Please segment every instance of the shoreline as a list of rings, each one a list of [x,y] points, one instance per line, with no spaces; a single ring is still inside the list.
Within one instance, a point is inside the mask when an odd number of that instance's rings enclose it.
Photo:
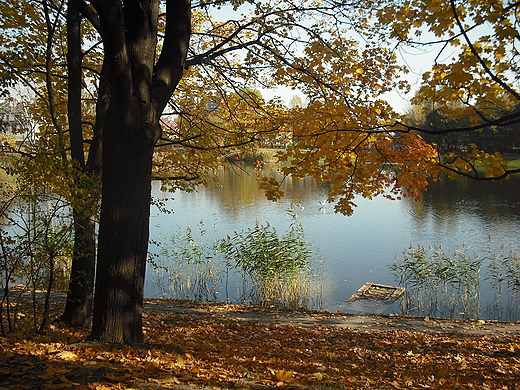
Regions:
[[[260,324],[287,325],[305,328],[324,327],[335,327],[342,328],[355,332],[363,332],[393,330],[403,330],[427,333],[436,333],[450,335],[470,335],[474,336],[489,335],[505,335],[520,334],[520,321],[514,322],[505,322],[497,320],[465,319],[450,319],[408,316],[397,314],[355,314],[344,312],[315,311],[302,309],[294,310],[285,310],[248,305],[221,303],[208,303],[184,300],[155,298],[145,298],[143,308],[145,317],[150,312],[203,318],[208,316],[222,320],[230,319]],[[50,298],[51,306],[65,308],[66,291],[53,291]],[[22,302],[30,302],[32,297],[31,292],[23,292],[18,299]],[[43,304],[45,292],[37,290],[36,299],[38,304]],[[11,302],[17,302],[16,296]]]

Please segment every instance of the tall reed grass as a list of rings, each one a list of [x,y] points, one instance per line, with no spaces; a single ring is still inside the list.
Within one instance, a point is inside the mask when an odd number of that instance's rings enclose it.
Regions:
[[[155,270],[155,283],[158,288],[161,297],[168,298],[212,302],[219,301],[218,286],[226,275],[224,264],[218,258],[216,243],[207,240],[203,221],[195,227],[198,231],[195,234],[190,226],[185,229],[178,227],[176,232],[171,237],[151,242],[159,248],[158,253],[150,256],[149,261]]]
[[[490,304],[487,308],[488,315],[492,315],[495,313],[502,313],[502,319],[509,321],[513,321],[520,320],[520,256],[513,251],[508,249],[503,245],[496,251],[491,250],[491,244],[487,249],[489,261],[488,268],[488,279],[490,283],[492,298]]]
[[[228,266],[234,267],[240,271],[239,296],[241,301],[264,306],[271,306],[292,309],[300,307],[321,307],[322,284],[323,272],[322,263],[318,256],[314,256],[311,243],[307,242],[302,224],[297,219],[292,213],[293,222],[287,232],[280,236],[276,230],[268,224],[264,225],[257,222],[255,227],[239,232],[223,240],[220,247]]]
[[[288,231],[281,236],[270,224],[262,225],[257,222],[255,226],[219,240],[207,238],[207,233],[203,221],[198,225],[195,232],[189,227],[185,229],[179,228],[170,238],[152,242],[159,248],[154,255],[150,255],[150,262],[155,271],[154,281],[162,297],[213,302],[228,300],[235,295],[234,302],[293,309],[301,307],[318,309],[322,307],[322,293],[323,273],[322,262],[318,254],[314,252],[310,243],[306,241],[303,226],[297,221],[296,216],[292,215],[293,220]],[[229,291],[229,285],[236,286],[236,292]]]
[[[427,247],[421,245],[413,246],[403,252],[403,257],[389,266],[398,284],[406,288],[401,304],[402,314],[448,318],[480,318],[484,315],[489,318],[511,320],[520,318],[520,257],[512,251],[507,251],[503,245],[497,250],[491,240],[480,249],[480,253],[470,251],[470,247],[465,245],[448,255],[441,246]],[[488,302],[482,302],[481,291],[484,287],[491,297]]]

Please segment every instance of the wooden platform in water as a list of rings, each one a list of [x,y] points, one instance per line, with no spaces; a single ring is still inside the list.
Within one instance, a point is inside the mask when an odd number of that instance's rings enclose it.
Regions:
[[[394,302],[403,296],[406,288],[385,285],[373,283],[366,283],[354,294],[345,302],[353,302],[358,300],[381,301],[389,304]]]

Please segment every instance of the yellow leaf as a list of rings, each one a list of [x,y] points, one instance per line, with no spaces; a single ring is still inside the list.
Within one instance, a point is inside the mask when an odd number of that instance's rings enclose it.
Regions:
[[[176,366],[180,368],[185,368],[186,364],[186,362],[184,358],[183,357],[179,357],[175,363],[175,367]]]
[[[55,355],[58,357],[58,358],[66,360],[75,360],[79,357],[74,353],[69,351],[62,351]]]
[[[276,378],[281,381],[284,382],[290,382],[294,381],[294,371],[288,371],[281,369],[283,370],[279,370],[276,374]]]

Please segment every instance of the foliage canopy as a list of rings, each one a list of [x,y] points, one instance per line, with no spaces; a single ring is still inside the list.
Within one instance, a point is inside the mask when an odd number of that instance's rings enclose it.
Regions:
[[[243,155],[282,138],[286,147],[277,154],[283,174],[299,178],[309,175],[320,181],[333,181],[328,200],[336,202],[336,211],[351,214],[357,196],[416,196],[441,170],[482,179],[476,165],[484,165],[487,179],[503,178],[519,170],[509,169],[501,154],[484,152],[474,143],[449,153],[422,138],[421,133],[473,132],[487,128],[516,125],[520,119],[518,100],[517,3],[503,0],[395,1],[386,0],[339,2],[334,0],[270,1],[118,1],[10,1],[0,3],[0,80],[5,93],[20,85],[31,92],[31,117],[39,121],[31,142],[10,143],[8,151],[19,157],[17,172],[43,181],[73,204],[77,256],[94,247],[92,217],[97,215],[99,198],[99,175],[102,171],[97,291],[110,297],[108,305],[98,300],[92,337],[121,342],[140,342],[142,294],[148,241],[150,180],[161,179],[167,188],[191,190],[207,180],[229,155]],[[466,117],[470,124],[455,128],[421,127],[395,112],[384,97],[388,91],[409,91],[405,76],[408,69],[398,61],[398,49],[406,45],[441,48],[414,102],[426,102],[447,118]],[[255,90],[280,87],[296,88],[304,95],[306,104],[288,107],[279,99],[263,100]],[[282,197],[279,180],[265,176],[260,181],[270,199]],[[91,271],[94,257],[83,258]],[[124,312],[110,309],[132,307]],[[448,47],[454,54],[446,60]],[[113,322],[112,330],[102,329]]]

